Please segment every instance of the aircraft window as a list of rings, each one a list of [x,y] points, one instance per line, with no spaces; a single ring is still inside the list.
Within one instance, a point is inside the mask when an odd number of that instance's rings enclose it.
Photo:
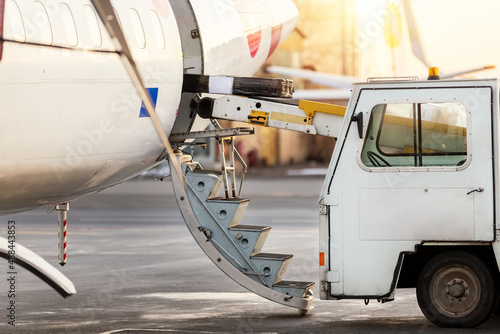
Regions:
[[[368,128],[361,156],[362,163],[368,167],[393,167],[455,166],[463,165],[467,159],[467,111],[461,103],[449,103],[381,104],[374,107],[371,114]]]
[[[45,6],[41,2],[37,1],[34,4],[34,8],[33,21],[38,29],[39,31],[41,40],[39,41],[43,44],[51,45],[53,42],[53,37],[51,25]]]
[[[163,50],[165,47],[165,39],[162,25],[159,17],[156,11],[150,10],[150,21],[153,27],[154,33],[156,38],[156,42],[159,49]]]
[[[145,35],[143,27],[142,22],[138,13],[135,9],[131,8],[130,7],[129,12],[137,43],[139,47],[139,48],[144,49],[146,46],[146,42]]]
[[[88,27],[93,47],[101,47],[102,45],[102,37],[97,16],[95,10],[89,5],[84,5],[85,14]]]
[[[70,46],[77,46],[78,42],[78,36],[76,26],[75,24],[73,15],[68,5],[64,3],[60,3],[60,9],[66,35],[68,42]]]
[[[21,13],[17,4],[14,0],[7,0],[5,4],[5,11],[10,14],[6,16],[8,19],[8,25],[6,25],[6,28],[10,28],[10,32],[6,29],[4,33],[6,39],[12,39],[16,41],[25,42],[26,40],[26,34],[22,17]]]

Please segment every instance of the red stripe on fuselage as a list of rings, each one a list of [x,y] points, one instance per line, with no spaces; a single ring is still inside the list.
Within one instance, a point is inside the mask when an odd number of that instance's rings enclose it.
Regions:
[[[279,25],[272,28],[271,44],[268,56],[268,58],[272,55],[277,48],[280,42],[282,34],[283,27],[283,23]]]
[[[152,0],[152,2],[156,9],[160,14],[162,17],[167,18],[169,17],[169,4],[167,0]]]
[[[256,32],[248,34],[247,37],[250,53],[250,54],[253,59],[256,55],[259,49],[262,37],[262,30],[261,30],[256,31]]]

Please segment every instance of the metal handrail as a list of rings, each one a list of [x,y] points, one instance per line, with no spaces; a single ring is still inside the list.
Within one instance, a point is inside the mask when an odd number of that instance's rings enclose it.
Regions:
[[[234,145],[234,141],[233,143],[233,149],[231,153],[239,161],[242,167],[242,172],[238,193],[238,197],[241,197],[242,188],[244,181],[244,177],[248,170],[248,166],[244,160],[239,152]],[[214,127],[219,130],[222,130],[222,128],[218,121],[215,119],[211,119],[211,121]],[[222,169],[224,173],[228,173],[227,172],[224,159],[223,161],[222,159],[221,164],[223,164]],[[225,176],[222,181],[226,182],[227,178]],[[224,145],[224,138],[222,138],[222,140],[221,144]],[[225,188],[227,189],[227,184],[225,184]],[[235,136],[230,136],[233,137]]]

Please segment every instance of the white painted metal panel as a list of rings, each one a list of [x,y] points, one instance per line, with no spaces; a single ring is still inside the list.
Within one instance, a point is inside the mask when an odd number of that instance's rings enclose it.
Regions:
[[[113,54],[97,53],[86,50],[74,51],[63,51],[52,48],[9,43],[4,45],[0,81],[0,97],[2,101],[0,116],[0,150],[2,154],[0,167],[0,212],[16,211],[73,199],[123,181],[155,165],[163,150],[157,134],[149,117],[140,117],[141,101],[119,57]],[[175,121],[181,93],[183,73],[181,44],[174,14],[160,18],[162,27],[168,33],[165,38],[168,49],[160,50],[156,45],[152,27],[148,20],[143,20],[146,38],[153,43],[148,43],[145,50],[133,48],[141,74],[148,88],[158,88],[156,110],[166,133],[169,134]],[[114,3],[128,38],[134,36],[128,11],[131,7],[136,9],[141,18],[147,18],[150,11],[156,8],[151,2],[124,1]],[[87,27],[84,4],[80,1],[68,0],[67,4],[75,19],[80,47],[90,46],[92,40]],[[32,17],[35,11],[30,1],[18,1],[19,10],[10,3],[5,21],[11,22],[10,15]],[[54,41],[66,41],[65,30],[54,30]],[[62,24],[62,11],[50,14],[53,22]],[[108,49],[109,36],[104,32],[102,49]]]
[[[297,10],[293,2],[286,0],[221,0],[217,1],[191,0],[190,2],[196,15],[200,34],[203,43],[204,75],[222,75],[245,76],[251,75],[256,72],[269,56],[271,51],[289,35],[295,27],[298,15]],[[227,57],[229,52],[232,57]]]
[[[446,240],[457,241],[474,240],[475,236],[474,205],[474,194],[467,195],[468,188],[450,188],[448,189],[359,189],[359,232],[360,240],[416,240]]]

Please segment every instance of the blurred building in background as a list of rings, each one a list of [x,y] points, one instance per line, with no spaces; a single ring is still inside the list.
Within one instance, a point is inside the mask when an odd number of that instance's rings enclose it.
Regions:
[[[294,0],[299,10],[299,19],[296,30],[268,60],[267,64],[355,77],[364,82],[369,77],[417,76],[421,79],[427,78],[427,66],[439,66],[443,73],[452,73],[488,65],[496,65],[500,60],[500,51],[495,44],[484,40],[490,37],[481,32],[496,30],[496,25],[500,25],[495,9],[500,7],[500,2],[480,0],[475,4],[465,0],[443,0],[439,2],[427,0]],[[287,131],[256,127],[256,135],[238,138],[238,148],[250,165],[263,166],[288,165],[310,161],[329,162],[335,143],[333,138],[316,137]],[[300,78],[293,78],[296,89],[324,88]],[[491,77],[499,75],[496,71],[486,71],[469,74],[464,77]],[[327,100],[321,102],[347,105],[347,100]],[[263,68],[256,76],[270,76]],[[429,13],[439,19],[429,20]],[[225,123],[229,126],[239,126]]]
[[[355,51],[353,47],[354,22],[352,16],[354,0],[294,0],[299,10],[299,22],[295,31],[268,60],[265,66],[274,65],[346,75],[355,75]],[[288,131],[268,128],[256,127],[256,135],[238,138],[237,146],[244,158],[250,166],[269,166],[299,164],[307,162],[317,162],[321,163],[329,161],[335,144],[335,139],[309,135]],[[292,78],[296,89],[317,88],[317,86],[299,78]],[[256,75],[261,76],[269,76],[265,71],[265,67]],[[348,101],[323,101],[328,102],[346,103]],[[229,121],[224,125],[231,125]]]

